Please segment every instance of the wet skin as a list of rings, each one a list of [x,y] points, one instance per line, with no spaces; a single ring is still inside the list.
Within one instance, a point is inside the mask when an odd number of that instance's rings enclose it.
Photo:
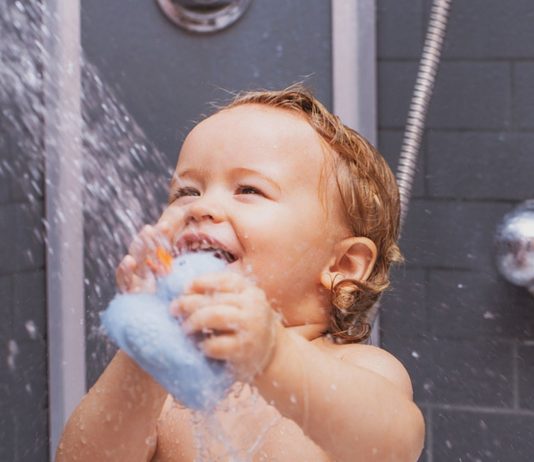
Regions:
[[[413,403],[410,379],[401,364],[385,351],[365,345],[333,345],[323,334],[328,325],[330,286],[335,277],[364,280],[369,276],[376,258],[376,246],[366,238],[351,235],[327,157],[332,154],[304,118],[288,111],[257,105],[246,105],[219,112],[196,126],[185,140],[171,186],[170,203],[155,226],[146,226],[134,240],[117,271],[117,283],[122,292],[153,291],[155,276],[165,270],[146,263],[157,261],[157,248],[165,244],[172,252],[195,241],[206,241],[231,253],[236,259],[225,272],[200,277],[170,306],[171,312],[184,318],[187,333],[204,338],[200,345],[207,356],[226,361],[240,381],[258,389],[259,397],[252,401],[248,387],[238,399],[229,396],[239,411],[217,413],[225,432],[232,437],[234,445],[246,451],[262,430],[269,426],[253,460],[303,461],[416,460],[422,446],[424,427],[420,412]],[[171,401],[163,389],[120,352],[76,411],[66,431],[64,454],[76,454],[80,460],[105,460],[111,452],[116,460],[194,461],[195,453],[190,411]],[[98,409],[115,409],[121,425],[113,425],[113,433],[104,430]],[[226,450],[208,436],[205,442],[213,460],[230,460]],[[81,446],[76,438],[76,421],[91,429],[93,446]],[[136,385],[125,390],[124,377]]]

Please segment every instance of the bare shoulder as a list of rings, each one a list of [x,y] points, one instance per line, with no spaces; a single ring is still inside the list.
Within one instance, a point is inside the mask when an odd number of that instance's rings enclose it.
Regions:
[[[413,392],[411,380],[407,371],[400,361],[387,351],[376,346],[359,344],[351,344],[337,345],[323,340],[321,343],[325,351],[352,365],[364,368],[382,376],[393,383],[411,399],[413,398]]]

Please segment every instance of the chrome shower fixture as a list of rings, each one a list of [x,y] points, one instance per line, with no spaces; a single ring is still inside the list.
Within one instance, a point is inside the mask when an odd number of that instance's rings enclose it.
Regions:
[[[212,33],[228,27],[239,19],[245,13],[252,0],[156,0],[159,6],[167,18],[180,27],[188,31],[199,33]]]
[[[525,287],[534,295],[534,199],[522,203],[509,213],[505,215],[502,221],[498,226],[495,237],[496,249],[496,260],[498,269],[500,273],[505,279],[514,284]]]

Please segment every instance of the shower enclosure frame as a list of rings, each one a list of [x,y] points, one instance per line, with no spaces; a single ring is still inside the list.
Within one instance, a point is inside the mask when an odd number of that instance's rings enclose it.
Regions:
[[[81,130],[81,67],[80,0],[54,0],[49,2],[44,10],[43,31],[45,55],[44,78],[44,98],[46,109],[44,136],[46,248],[48,375],[50,460],[54,460],[56,450],[64,425],[86,391],[85,324],[84,301],[83,220],[83,184]]]

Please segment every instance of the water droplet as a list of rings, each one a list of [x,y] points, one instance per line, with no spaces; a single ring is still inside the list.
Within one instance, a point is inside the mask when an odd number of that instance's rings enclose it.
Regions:
[[[38,330],[33,320],[29,320],[25,323],[25,327],[31,339],[35,340],[37,337]]]
[[[25,252],[27,259],[28,262],[32,264],[34,261],[33,255],[31,251],[32,250],[27,249]]]
[[[488,320],[492,320],[496,318],[495,314],[489,311],[485,311],[483,315],[483,318]]]
[[[290,396],[290,401],[292,404],[296,404],[297,403],[297,399],[295,395],[295,394],[292,393]]]
[[[412,351],[411,354],[412,357],[416,359],[419,359],[420,356],[418,352],[416,351]]]
[[[15,363],[16,357],[19,353],[19,349],[17,344],[15,340],[11,339],[8,343],[8,352],[7,363],[10,369],[13,371],[15,370]]]

